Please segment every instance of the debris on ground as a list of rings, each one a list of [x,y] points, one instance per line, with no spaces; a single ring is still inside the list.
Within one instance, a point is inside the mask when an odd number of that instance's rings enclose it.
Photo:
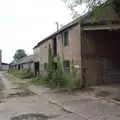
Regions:
[[[31,113],[29,114],[24,114],[12,117],[10,120],[48,120],[48,117],[42,114],[39,114],[35,113],[37,114]]]
[[[110,95],[111,93],[107,91],[101,91],[97,93],[96,96],[97,97],[106,97]]]

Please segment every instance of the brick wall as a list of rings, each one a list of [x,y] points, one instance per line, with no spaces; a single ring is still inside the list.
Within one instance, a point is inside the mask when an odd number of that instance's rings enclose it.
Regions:
[[[52,46],[53,38],[56,37],[57,41],[57,55],[59,55],[62,62],[63,55],[65,60],[69,60],[71,62],[73,60],[75,65],[81,67],[81,41],[80,37],[81,39],[80,34],[80,25],[77,25],[68,29],[69,33],[68,39],[69,37],[69,42],[68,46],[64,46],[62,42],[62,33],[60,33],[55,36],[54,35],[52,39],[52,37],[41,44],[40,45],[40,46],[34,49],[35,60],[37,61],[38,59],[40,63],[40,71],[44,71],[44,63],[47,63],[48,61],[48,48],[50,43],[52,48]]]

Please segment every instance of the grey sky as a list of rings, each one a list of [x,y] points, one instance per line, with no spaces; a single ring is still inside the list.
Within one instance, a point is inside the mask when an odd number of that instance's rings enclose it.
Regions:
[[[55,22],[57,21],[61,24],[65,24],[72,20],[71,17],[70,12],[66,7],[61,1],[62,0],[0,0],[0,49],[2,49],[3,53],[3,61],[6,62],[10,62],[16,50],[16,49],[23,48],[29,54],[33,53],[32,52],[32,48],[36,45],[38,41],[42,40],[42,39],[50,34],[56,30]]]

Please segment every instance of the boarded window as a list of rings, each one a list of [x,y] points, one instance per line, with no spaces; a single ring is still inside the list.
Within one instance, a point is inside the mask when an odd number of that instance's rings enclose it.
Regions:
[[[64,67],[65,72],[66,71],[70,71],[70,61],[69,60],[65,60],[63,63]]]
[[[64,31],[62,34],[63,41],[63,45],[66,46],[69,44],[69,32],[68,31]]]

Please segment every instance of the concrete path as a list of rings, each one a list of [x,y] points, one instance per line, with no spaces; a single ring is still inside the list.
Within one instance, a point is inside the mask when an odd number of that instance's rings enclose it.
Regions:
[[[60,109],[58,106],[51,104],[46,100],[43,98],[37,95],[27,96],[22,97],[18,95],[19,87],[18,90],[16,84],[12,84],[12,82],[7,79],[9,78],[5,76],[5,73],[1,72],[0,73],[0,78],[1,76],[0,82],[1,90],[0,92],[2,92],[6,93],[6,96],[4,96],[5,101],[3,101],[0,105],[0,120],[10,120],[11,117],[21,114],[36,113],[42,114],[47,116],[48,117],[52,118],[56,116],[59,116],[66,113]],[[5,85],[8,88],[6,89],[5,90]],[[26,120],[25,118],[24,120]],[[13,96],[10,96],[11,95]]]
[[[48,119],[53,120],[120,120],[120,105],[118,104],[113,103],[109,101],[109,102],[102,98],[97,98],[91,93],[93,92],[78,92],[77,94],[64,92],[58,92],[56,93],[47,88],[42,87],[33,85],[31,85],[27,87],[29,90],[37,94],[33,96],[26,96],[22,97],[14,96],[10,98],[8,98],[0,108],[1,108],[0,113],[0,120],[10,120],[10,117],[25,113],[36,113],[43,114],[47,116],[49,116]],[[7,88],[7,93],[10,94],[10,92],[14,93],[12,89],[16,87],[18,87],[15,83],[14,85],[14,80],[9,80],[9,75],[8,77],[6,73],[0,73],[1,78],[4,82],[5,86],[9,86]],[[26,120],[32,120],[32,118],[30,119],[23,119]],[[37,120],[37,117],[36,119],[33,120]],[[17,89],[14,90],[17,91]]]

